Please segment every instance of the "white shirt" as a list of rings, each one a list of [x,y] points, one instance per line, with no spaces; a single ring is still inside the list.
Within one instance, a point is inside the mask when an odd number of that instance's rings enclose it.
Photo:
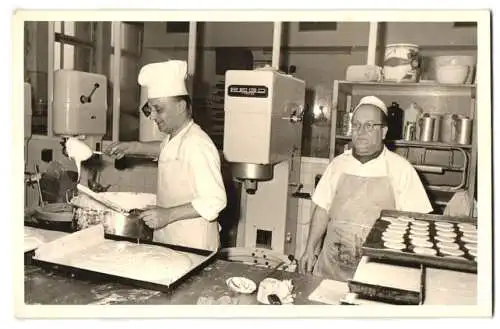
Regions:
[[[417,173],[413,166],[404,158],[397,154],[389,150],[384,146],[382,153],[376,158],[369,161],[363,164],[355,158],[350,150],[334,158],[325,171],[316,188],[312,196],[312,201],[317,205],[329,212],[339,179],[342,174],[346,174],[364,177],[377,177],[388,176],[394,192],[396,206],[396,210],[401,211],[428,213],[433,210],[425,190]]]
[[[190,202],[194,209],[205,219],[209,221],[216,220],[220,212],[226,207],[227,199],[224,185],[221,173],[221,168],[219,152],[210,138],[199,126],[191,120],[171,141],[167,135],[162,143],[166,143],[165,150],[161,155],[161,160],[174,159],[176,158],[184,162],[188,165],[190,173],[189,182],[194,193],[195,198]]]

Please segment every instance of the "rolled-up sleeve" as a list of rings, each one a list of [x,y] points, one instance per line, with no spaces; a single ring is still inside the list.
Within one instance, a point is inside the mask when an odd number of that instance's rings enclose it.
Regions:
[[[193,185],[195,196],[191,203],[194,209],[198,212],[200,216],[209,221],[213,221],[217,219],[219,214],[227,205],[227,198],[221,172],[220,158],[216,148],[208,143],[200,140],[189,152],[189,163],[191,168]]]

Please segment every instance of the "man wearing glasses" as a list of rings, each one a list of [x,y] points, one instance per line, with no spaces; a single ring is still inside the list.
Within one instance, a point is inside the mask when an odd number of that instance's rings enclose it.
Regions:
[[[155,122],[160,130],[166,137],[160,142],[150,142],[146,143],[134,142],[115,143],[107,148],[105,152],[118,159],[128,154],[144,154],[158,157],[157,198],[157,206],[143,212],[140,216],[148,226],[154,229],[154,241],[208,250],[215,250],[219,248],[219,227],[217,219],[219,214],[226,206],[226,194],[221,173],[221,165],[218,151],[210,138],[192,119],[191,101],[185,85],[187,74],[187,65],[185,61],[172,60],[165,62],[149,64],[141,69],[138,79],[140,85],[146,87],[148,95],[148,101],[142,108],[143,113]]]
[[[375,96],[367,96],[362,99],[354,110],[352,121],[352,141],[353,149],[338,156],[330,163],[318,184],[312,197],[315,207],[305,251],[300,261],[301,272],[311,272],[315,275],[326,277],[341,281],[352,279],[361,256],[361,246],[370,230],[383,209],[428,213],[434,211],[418,175],[412,165],[404,158],[386,148],[383,142],[387,132],[387,106]],[[325,235],[322,248],[320,243]]]

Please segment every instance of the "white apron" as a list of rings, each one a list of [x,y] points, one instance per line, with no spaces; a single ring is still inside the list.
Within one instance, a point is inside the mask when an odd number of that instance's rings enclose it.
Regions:
[[[340,281],[346,281],[352,279],[361,257],[361,247],[369,232],[379,216],[382,209],[395,209],[395,203],[394,192],[388,176],[376,177],[364,177],[347,174],[341,174],[331,205],[329,213],[330,218],[323,247],[319,255],[317,263],[313,271],[314,275],[331,278]]]
[[[158,165],[157,196],[157,205],[161,207],[168,208],[190,203],[195,198],[194,187],[190,182],[190,169],[187,162],[179,157],[179,150],[183,142],[193,125],[192,122],[181,138],[179,145],[174,156],[167,154],[167,146],[168,142],[164,142],[161,148]],[[219,238],[218,221],[208,221],[201,217],[196,218],[180,220],[154,231],[153,241],[157,242],[208,250],[217,250],[219,247]]]

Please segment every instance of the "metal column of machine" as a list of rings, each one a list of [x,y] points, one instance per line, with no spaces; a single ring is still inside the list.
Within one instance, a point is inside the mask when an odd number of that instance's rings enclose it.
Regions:
[[[252,70],[231,70],[226,72],[225,83],[225,100],[224,155],[231,164],[233,177],[242,182],[242,210],[238,230],[237,246],[249,248],[266,248],[281,253],[294,254],[296,243],[295,239],[297,224],[298,200],[293,195],[300,185],[300,156],[302,128],[302,121],[305,93],[305,82],[271,68]]]

